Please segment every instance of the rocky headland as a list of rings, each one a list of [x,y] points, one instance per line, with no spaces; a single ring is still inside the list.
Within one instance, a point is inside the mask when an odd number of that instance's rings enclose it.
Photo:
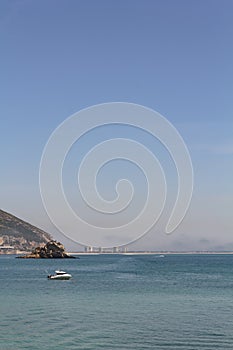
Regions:
[[[48,242],[42,247],[38,246],[30,253],[25,255],[19,256],[18,257],[18,258],[33,259],[52,259],[71,258],[75,258],[75,257],[70,255],[66,252],[63,244],[54,240],[52,240]]]
[[[27,251],[30,252],[38,246],[42,247],[48,242],[52,240],[52,236],[48,233],[13,215],[0,209],[0,254],[8,254],[12,253],[14,254]]]

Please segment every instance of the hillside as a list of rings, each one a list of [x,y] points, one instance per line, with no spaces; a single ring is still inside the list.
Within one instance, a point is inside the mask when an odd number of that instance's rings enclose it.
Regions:
[[[42,230],[2,210],[0,210],[0,252],[9,252],[13,250],[24,251],[30,251],[34,248],[38,246],[42,246],[53,238],[49,234]]]

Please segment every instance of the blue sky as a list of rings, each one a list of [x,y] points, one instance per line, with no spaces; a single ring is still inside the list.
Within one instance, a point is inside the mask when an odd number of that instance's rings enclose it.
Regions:
[[[135,249],[233,249],[232,224],[233,188],[232,184],[233,162],[232,118],[233,110],[232,98],[233,92],[233,24],[232,20],[233,2],[229,0],[201,0],[109,1],[43,1],[34,2],[26,0],[10,1],[2,0],[0,5],[1,79],[1,172],[0,207],[49,231],[57,238],[63,240],[69,248],[75,247],[59,233],[50,222],[41,203],[38,181],[38,171],[42,151],[52,131],[70,115],[84,108],[104,102],[119,101],[137,103],[156,110],[168,119],[178,130],[188,146],[193,162],[195,181],[193,200],[188,213],[183,222],[172,236],[164,236],[159,227],[134,245]],[[115,130],[109,129],[109,136],[114,135]],[[145,138],[145,144],[151,141]]]

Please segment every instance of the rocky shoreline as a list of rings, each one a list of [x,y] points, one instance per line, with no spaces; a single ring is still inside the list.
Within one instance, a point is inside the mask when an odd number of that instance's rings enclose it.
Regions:
[[[37,247],[30,253],[25,255],[19,256],[16,258],[31,259],[58,259],[75,258],[77,257],[68,254],[65,250],[64,245],[59,242],[54,241],[56,240],[52,240],[48,242],[47,242],[44,247]]]

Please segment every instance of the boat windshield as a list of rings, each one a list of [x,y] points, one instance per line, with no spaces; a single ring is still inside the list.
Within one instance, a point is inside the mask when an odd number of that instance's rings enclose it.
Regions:
[[[57,275],[62,275],[67,273],[63,271],[55,271]]]

